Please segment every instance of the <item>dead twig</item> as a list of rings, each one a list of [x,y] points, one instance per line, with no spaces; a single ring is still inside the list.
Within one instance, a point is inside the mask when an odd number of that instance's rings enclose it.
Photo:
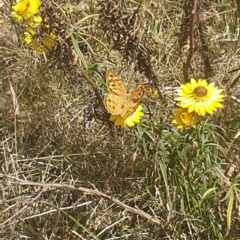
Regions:
[[[188,81],[188,70],[190,66],[191,58],[192,60],[193,52],[195,47],[194,42],[194,29],[195,21],[196,11],[198,0],[194,0],[193,2],[191,14],[190,24],[189,37],[190,45],[188,54],[186,63],[183,63],[183,74],[185,83],[189,82]]]
[[[65,184],[45,183],[31,182],[27,181],[23,181],[19,179],[15,180],[17,181],[7,183],[6,185],[9,186],[13,185],[16,186],[37,186],[47,188],[69,189],[72,190],[84,192],[85,194],[98,196],[108,200],[116,204],[127,211],[146,219],[152,223],[157,225],[163,227],[164,224],[158,219],[155,217],[145,212],[140,209],[134,208],[127,205],[115,198],[101,192],[97,190],[82,187],[78,187],[78,188],[72,185]]]
[[[100,94],[99,93],[97,86],[95,83],[86,72],[79,67],[78,68],[78,69],[83,77],[84,77],[91,86],[100,104],[101,103],[103,106],[103,100]]]

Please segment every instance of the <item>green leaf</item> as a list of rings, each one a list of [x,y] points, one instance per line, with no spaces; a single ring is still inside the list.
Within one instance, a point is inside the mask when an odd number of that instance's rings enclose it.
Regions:
[[[203,194],[202,199],[202,200],[206,197],[211,193],[217,189],[216,187],[213,187],[209,189]]]
[[[230,191],[228,206],[227,211],[227,233],[228,233],[231,227],[232,210],[233,208],[234,192],[232,186],[229,191]]]

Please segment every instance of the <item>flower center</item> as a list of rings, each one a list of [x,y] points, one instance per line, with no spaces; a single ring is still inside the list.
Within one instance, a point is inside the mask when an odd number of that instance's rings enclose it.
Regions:
[[[196,97],[202,97],[206,96],[208,92],[206,88],[202,86],[199,86],[194,89],[194,93]]]

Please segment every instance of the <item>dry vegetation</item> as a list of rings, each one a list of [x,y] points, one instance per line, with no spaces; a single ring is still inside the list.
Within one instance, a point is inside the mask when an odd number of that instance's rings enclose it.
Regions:
[[[187,77],[205,78],[223,88],[227,97],[223,109],[211,118],[204,119],[195,130],[179,131],[171,124],[174,105],[174,89],[184,82],[186,75],[183,70],[189,51],[189,38],[192,1],[188,0],[171,1],[159,0],[86,0],[82,1],[68,0],[44,0],[42,4],[41,11],[51,24],[52,29],[58,36],[58,45],[56,50],[45,57],[34,52],[24,43],[22,25],[11,18],[11,5],[16,2],[5,1],[1,4],[0,35],[0,55],[1,160],[0,239],[99,239],[103,240],[124,239],[143,240],[178,239],[240,239],[240,174],[240,138],[237,134],[240,128],[240,66],[239,23],[240,11],[237,1],[210,1],[198,0],[194,34],[195,47]],[[130,89],[143,82],[148,82],[158,90],[159,97],[153,98],[150,94],[143,99],[145,115],[140,125],[131,129],[120,129],[113,126],[101,100],[106,92],[105,73],[108,68],[115,71]]]

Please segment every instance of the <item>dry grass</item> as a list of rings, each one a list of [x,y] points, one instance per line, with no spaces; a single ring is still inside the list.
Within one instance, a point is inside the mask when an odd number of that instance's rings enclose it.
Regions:
[[[189,45],[188,41],[191,6],[191,1],[140,1],[112,0],[58,1],[42,2],[42,12],[50,22],[53,30],[58,36],[58,48],[45,58],[29,49],[24,43],[22,26],[10,17],[10,3],[6,2],[1,8],[0,61],[1,90],[0,97],[1,119],[1,173],[0,238],[5,239],[142,239],[240,239],[239,222],[239,187],[240,153],[239,148],[240,108],[239,35],[237,21],[239,14],[235,1],[200,1],[194,34],[195,49],[187,77],[206,78],[223,88],[227,96],[223,110],[211,118],[203,120],[198,128],[189,132],[179,132],[171,123],[174,104],[174,89],[184,82],[183,63],[187,60]],[[145,115],[141,124],[135,128],[123,130],[115,127],[108,121],[109,116],[100,100],[106,91],[105,74],[106,69],[112,69],[132,88],[146,81],[157,88],[161,96],[155,99],[150,96],[143,99]]]

